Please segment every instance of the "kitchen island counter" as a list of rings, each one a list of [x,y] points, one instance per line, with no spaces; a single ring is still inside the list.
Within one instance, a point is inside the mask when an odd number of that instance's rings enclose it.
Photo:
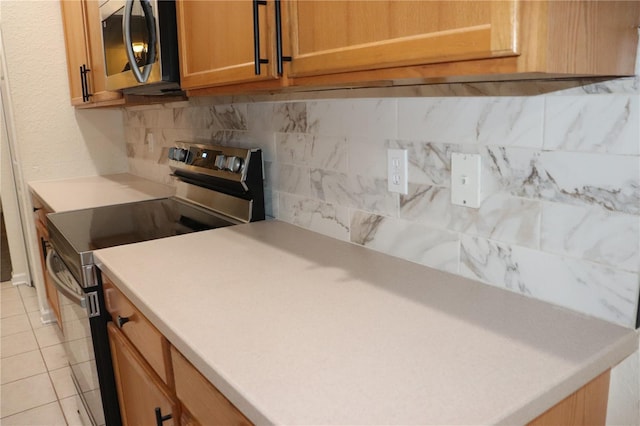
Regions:
[[[117,204],[141,201],[172,196],[176,190],[172,187],[155,182],[127,173],[99,176],[91,176],[54,180],[29,182],[30,191],[39,198],[50,211],[59,212]]]
[[[519,295],[336,240],[277,221],[265,221],[94,251],[98,266],[187,359],[255,424],[525,424],[628,356],[638,347],[637,332]]]

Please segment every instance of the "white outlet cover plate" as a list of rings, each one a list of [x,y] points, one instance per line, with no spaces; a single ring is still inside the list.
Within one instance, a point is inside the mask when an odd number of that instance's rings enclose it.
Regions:
[[[479,208],[481,201],[481,156],[478,154],[472,154],[452,153],[451,160],[451,200],[452,204],[475,208]]]
[[[391,192],[397,192],[403,194],[408,194],[408,155],[406,149],[388,149],[387,153],[388,185],[388,190]]]

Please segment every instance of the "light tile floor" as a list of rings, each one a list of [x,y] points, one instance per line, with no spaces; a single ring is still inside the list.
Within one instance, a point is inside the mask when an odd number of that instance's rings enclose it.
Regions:
[[[79,402],[70,374],[61,340],[60,330],[56,324],[42,325],[35,288],[24,286],[15,287],[9,282],[2,282],[0,291],[0,423],[4,426],[14,425],[45,426],[83,425],[77,409]]]

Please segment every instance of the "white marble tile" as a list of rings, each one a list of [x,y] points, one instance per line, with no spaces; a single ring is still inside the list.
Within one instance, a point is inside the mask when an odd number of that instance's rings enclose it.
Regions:
[[[640,217],[632,215],[611,212],[596,208],[584,206],[574,206],[558,203],[544,202],[542,211],[541,240],[541,249],[548,252],[558,253],[601,263],[616,268],[636,272],[640,272]]]
[[[450,186],[451,174],[451,152],[461,152],[472,153],[469,151],[476,151],[476,147],[471,148],[471,150],[465,148],[461,145],[454,145],[424,142],[393,140],[388,143],[390,148],[406,149],[409,163],[408,168],[408,182],[418,184],[444,186]]]
[[[417,223],[377,215],[359,211],[354,211],[351,217],[351,233],[350,238],[351,242],[397,257],[449,272],[457,272],[459,249],[459,239],[457,233],[427,227]]]
[[[344,172],[348,171],[347,170],[346,142],[344,138],[327,137],[318,135],[286,133],[276,133],[276,152],[278,162],[287,163]]]
[[[308,125],[308,133],[321,135],[351,138],[358,137],[396,138],[397,132],[397,101],[393,99],[344,99],[340,100],[314,101],[307,102]]]
[[[288,133],[303,133],[307,132],[308,113],[306,103],[302,102],[280,103],[251,103],[247,104],[247,116],[248,129],[251,131],[266,131]]]
[[[179,108],[173,109],[173,119],[175,128],[192,128],[207,129],[214,126],[215,121],[212,109],[208,107],[185,107],[183,108]],[[147,123],[146,127],[151,127]]]
[[[303,198],[282,193],[279,197],[280,206],[278,211],[282,212],[278,219],[340,240],[349,241],[349,215],[348,208],[325,203],[317,200]]]
[[[593,83],[562,90],[553,91],[547,94],[547,96],[587,95],[588,94],[620,94],[624,95],[633,94],[640,94],[640,75],[636,76],[606,80],[601,82]]]
[[[46,372],[47,370],[39,350],[35,350],[8,357],[2,358],[2,365],[0,383],[4,384],[29,377]]]
[[[516,198],[506,194],[496,194],[485,199],[478,210],[462,207],[466,212],[457,214],[460,216],[465,213],[468,219],[458,221],[460,227],[458,229],[466,234],[482,236],[498,241],[516,244],[532,248],[539,248],[539,240],[541,209],[540,202],[520,198]]]
[[[505,145],[523,147],[542,147],[544,99],[537,97],[503,97],[499,98],[483,97],[452,97],[450,98],[417,98],[399,99],[398,104],[398,133],[400,139],[418,139],[438,143]]]
[[[635,326],[639,286],[639,274],[612,269],[595,263],[550,254],[526,248],[499,243],[481,238],[462,235],[461,240],[460,273],[471,278],[480,280],[496,286],[559,305],[580,312],[629,327]]]
[[[56,396],[48,374],[45,373],[6,384],[1,386],[0,411],[2,414],[4,424],[4,417],[18,413],[46,404],[56,401]]]
[[[426,185],[408,184],[408,194],[405,195],[401,194],[399,198],[400,206],[399,218],[424,224],[431,227],[438,228],[455,229],[467,226],[469,218],[465,217],[465,224],[461,225],[457,225],[460,219],[460,213],[473,213],[470,209],[461,210],[456,208],[451,202],[451,192],[449,188],[431,185]]]
[[[576,205],[587,205],[598,206],[602,209],[640,215],[640,159],[635,156],[628,156],[556,151],[552,152],[500,147],[489,147],[481,153],[493,174],[503,187],[514,195]]]
[[[286,164],[276,164],[276,180],[274,183],[274,187],[277,191],[308,197],[311,192],[311,184],[310,171],[307,167],[302,167]]]
[[[546,98],[544,144],[544,150],[580,151],[587,152],[601,152],[615,154],[636,155],[640,154],[640,97],[636,96],[608,95],[596,96],[553,96]]]
[[[607,210],[635,214],[640,214],[640,161],[639,157],[575,153],[553,152],[542,152],[535,169],[538,176],[534,179],[528,179],[525,183],[529,190],[544,200],[557,201],[578,205],[595,205]]]
[[[215,105],[211,106],[211,110],[214,120],[212,127],[224,130],[247,130],[247,104],[229,104],[227,105]]]
[[[312,196],[326,202],[386,215],[398,216],[398,199],[397,194],[388,191],[386,180],[371,178],[363,176],[354,176],[317,169],[311,169],[311,192]]]
[[[2,418],[2,425],[7,426],[25,426],[29,425],[33,426],[37,425],[58,426],[66,426],[67,424],[62,412],[60,404],[56,401],[9,416]]]
[[[381,137],[350,137],[347,141],[348,170],[350,174],[383,179],[387,179],[387,152],[389,145],[388,140]]]

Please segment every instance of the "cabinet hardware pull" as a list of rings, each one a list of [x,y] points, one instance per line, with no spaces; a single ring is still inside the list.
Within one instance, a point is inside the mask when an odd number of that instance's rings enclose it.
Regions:
[[[276,35],[276,45],[277,67],[277,74],[282,76],[283,72],[283,61],[292,62],[292,56],[283,56],[282,51],[282,32],[281,9],[281,0],[275,0],[275,13]]]
[[[88,102],[90,97],[93,96],[91,93],[89,93],[87,78],[87,73],[91,70],[86,67],[86,64],[83,64],[80,68],[81,83],[82,95],[83,102]]]
[[[262,59],[260,56],[260,39],[259,16],[259,11],[258,9],[260,5],[267,5],[267,0],[253,0],[253,19],[254,41],[254,55],[255,75],[260,75],[261,73],[260,65],[269,63],[269,59]]]
[[[119,314],[117,317],[117,324],[119,328],[122,328],[124,324],[130,321],[129,317],[121,317]]]
[[[46,260],[47,256],[47,253],[48,241],[47,241],[42,237],[40,238],[41,242],[41,247],[43,255],[43,256]]]
[[[164,416],[162,416],[161,411],[162,410],[158,407],[155,408],[156,426],[162,426],[162,423],[167,420],[172,419],[172,415],[171,413]]]

